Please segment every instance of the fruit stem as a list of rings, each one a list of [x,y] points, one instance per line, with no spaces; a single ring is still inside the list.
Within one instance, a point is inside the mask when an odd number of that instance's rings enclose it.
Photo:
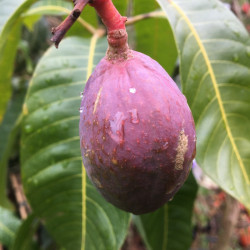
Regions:
[[[127,34],[125,26],[127,19],[126,17],[122,17],[113,4],[111,0],[73,0],[75,6],[73,10],[69,16],[56,28],[52,28],[52,32],[53,36],[51,40],[54,42],[56,47],[57,47],[64,36],[68,30],[70,28],[80,15],[84,8],[88,3],[93,7],[94,7],[98,14],[101,18],[108,31],[108,35],[107,39],[109,44],[109,47],[107,53],[107,59],[113,62],[120,60],[124,60],[129,58],[130,52],[127,42]]]
[[[115,7],[111,0],[92,0],[88,3],[93,7],[94,7],[98,14],[101,18],[108,31],[108,35],[107,39],[109,44],[109,47],[107,51],[107,59],[113,62],[118,61],[123,61],[128,59],[130,52],[127,41],[127,34],[125,26],[127,19],[126,17],[121,16],[117,9]]]

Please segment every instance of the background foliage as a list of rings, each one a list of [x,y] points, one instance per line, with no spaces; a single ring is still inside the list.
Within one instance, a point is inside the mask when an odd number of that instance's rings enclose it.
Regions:
[[[136,226],[147,249],[188,249],[192,241],[192,225],[193,205],[197,192],[197,184],[192,174],[173,200],[155,212],[140,216],[133,216],[118,209],[106,202],[91,184],[87,177],[81,162],[78,130],[80,95],[88,78],[96,65],[105,54],[107,46],[106,38],[98,36],[97,29],[103,28],[93,9],[88,6],[62,42],[58,51],[49,42],[51,26],[56,26],[72,9],[72,1],[56,0],[0,0],[0,164],[0,242],[10,249],[120,249],[127,235],[131,222]],[[208,176],[224,190],[250,209],[250,105],[249,98],[250,81],[250,41],[248,32],[234,14],[218,0],[170,0],[146,1],[113,0],[121,14],[131,17],[131,23],[128,27],[130,47],[146,54],[159,62],[176,81],[184,93],[191,108],[196,123],[197,135],[197,162]],[[22,185],[29,204],[24,203],[26,198],[10,188],[13,184],[13,175],[17,177],[22,192]],[[140,16],[139,21],[134,22],[132,17],[149,12],[151,17],[146,19]],[[24,217],[20,211],[23,205],[27,209]],[[18,178],[21,169],[22,183]]]

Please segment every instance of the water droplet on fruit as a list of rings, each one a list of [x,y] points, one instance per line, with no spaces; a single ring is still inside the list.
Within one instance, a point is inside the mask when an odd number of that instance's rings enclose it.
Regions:
[[[250,47],[249,45],[246,49],[247,56],[250,57]]]
[[[24,129],[27,134],[31,133],[33,129],[31,125],[27,124]]]
[[[133,109],[129,111],[129,112],[131,116],[131,123],[136,124],[140,123],[139,122],[138,112],[137,109]]]
[[[124,127],[125,117],[123,113],[121,112],[117,112],[113,120],[110,121],[111,137],[112,139],[118,143],[123,143],[124,139]]]
[[[82,113],[83,112],[83,108],[79,108],[79,112]]]
[[[135,94],[136,93],[136,89],[134,88],[130,88],[129,91],[130,93]]]

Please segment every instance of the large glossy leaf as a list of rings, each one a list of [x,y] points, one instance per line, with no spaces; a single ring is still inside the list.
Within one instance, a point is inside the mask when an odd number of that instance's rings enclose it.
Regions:
[[[248,33],[234,15],[217,0],[175,0],[171,1],[159,0],[158,1],[169,17],[177,42],[181,64],[181,74],[183,91],[187,98],[195,119],[197,132],[197,161],[207,174],[226,191],[250,208],[250,94],[250,41]]]
[[[149,250],[178,250],[189,249],[192,239],[192,233],[191,220],[192,216],[194,199],[195,199],[197,191],[197,185],[192,174],[191,173],[188,179],[180,190],[175,196],[173,200],[165,205],[163,207],[152,213],[139,216],[135,217],[135,222],[143,238],[146,245]]]
[[[0,207],[0,244],[1,242],[4,246],[8,247],[12,246],[15,236],[16,232],[18,229],[21,223],[21,222],[13,213],[8,210],[4,208]]]
[[[28,7],[36,0],[0,0],[0,73],[0,122],[2,121],[3,115],[5,111],[6,105],[11,95],[11,87],[10,83],[14,65],[14,61],[17,47],[20,37],[20,33],[21,23],[19,19],[21,14],[28,9]]]
[[[85,170],[82,166],[78,129],[80,98],[80,92],[83,91],[84,85],[93,68],[105,54],[107,45],[105,38],[97,40],[95,36],[91,39],[72,38],[63,40],[58,51],[54,48],[49,49],[38,65],[33,77],[24,106],[23,112],[25,116],[22,133],[21,152],[22,174],[25,191],[35,214],[42,218],[48,230],[58,243],[66,249],[82,249],[110,250],[119,249],[126,235],[130,215],[121,211],[106,202],[92,185],[86,176]]]
[[[135,24],[136,40],[136,44],[135,48],[139,51],[146,54],[154,59],[160,63],[167,71],[170,75],[173,73],[174,67],[176,63],[177,57],[177,50],[174,39],[172,30],[169,23],[166,18],[160,17],[162,18],[152,18],[144,20]],[[147,0],[147,4],[145,4],[145,0],[135,0],[134,3],[134,15],[143,14],[156,10],[160,8],[155,0]]]

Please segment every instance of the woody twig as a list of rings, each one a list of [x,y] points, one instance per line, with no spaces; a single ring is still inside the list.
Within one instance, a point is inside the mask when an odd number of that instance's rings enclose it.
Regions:
[[[86,5],[88,4],[89,0],[73,0],[74,6],[74,8],[70,14],[59,26],[55,27],[52,28],[52,32],[53,36],[51,39],[51,41],[55,43],[56,48],[58,48],[58,46],[62,39],[66,33],[75,22],[78,18]]]
[[[19,182],[16,175],[12,173],[10,176],[10,178],[11,184],[15,194],[16,200],[18,204],[18,208],[20,215],[20,216],[22,219],[26,219],[27,218],[30,211],[30,207],[29,206],[26,198],[23,191],[22,187]]]

